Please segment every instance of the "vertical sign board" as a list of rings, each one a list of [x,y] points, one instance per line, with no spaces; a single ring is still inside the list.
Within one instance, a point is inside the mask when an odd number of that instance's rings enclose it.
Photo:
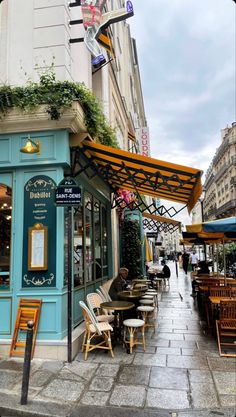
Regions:
[[[22,287],[28,288],[37,287],[56,287],[56,218],[55,195],[56,184],[50,177],[43,175],[32,177],[25,185],[24,190],[24,218],[23,241],[23,256]],[[37,233],[37,239],[41,236],[43,230],[47,231],[47,246],[44,250],[48,250],[47,255],[48,262],[41,267],[35,268],[29,268],[28,262],[29,252],[29,232],[36,227],[35,234]],[[36,258],[38,254],[32,254],[32,256]],[[37,232],[37,226],[41,225]],[[33,245],[33,246],[37,249],[37,245]],[[45,238],[43,241],[46,244]]]
[[[138,129],[137,133],[140,146],[140,151],[141,155],[149,157],[150,155],[150,143],[149,132],[149,128],[147,127],[143,127],[139,129]]]

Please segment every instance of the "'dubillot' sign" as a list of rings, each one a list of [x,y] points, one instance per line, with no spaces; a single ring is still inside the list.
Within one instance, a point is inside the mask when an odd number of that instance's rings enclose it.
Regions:
[[[55,202],[57,206],[68,206],[79,205],[81,202],[81,190],[73,179],[65,178],[59,184],[56,189],[55,198]]]

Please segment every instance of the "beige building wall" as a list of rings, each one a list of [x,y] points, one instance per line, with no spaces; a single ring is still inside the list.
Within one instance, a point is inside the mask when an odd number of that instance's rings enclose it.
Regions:
[[[236,123],[234,123],[230,126],[222,130],[222,140],[221,144],[217,150],[210,166],[208,170],[204,186],[206,191],[204,202],[204,214],[205,220],[211,220],[226,217],[236,216]]]

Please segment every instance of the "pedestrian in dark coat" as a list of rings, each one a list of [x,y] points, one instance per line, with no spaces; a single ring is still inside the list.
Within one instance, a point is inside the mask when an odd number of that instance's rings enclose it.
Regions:
[[[182,255],[182,261],[183,269],[186,275],[187,275],[189,262],[189,255],[185,250]]]

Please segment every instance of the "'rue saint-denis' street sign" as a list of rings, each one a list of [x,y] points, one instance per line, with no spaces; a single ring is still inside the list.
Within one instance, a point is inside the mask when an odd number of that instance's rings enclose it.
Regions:
[[[57,206],[70,206],[79,205],[81,202],[81,190],[73,179],[68,178],[64,178],[59,184],[56,189],[55,198],[55,202]]]

